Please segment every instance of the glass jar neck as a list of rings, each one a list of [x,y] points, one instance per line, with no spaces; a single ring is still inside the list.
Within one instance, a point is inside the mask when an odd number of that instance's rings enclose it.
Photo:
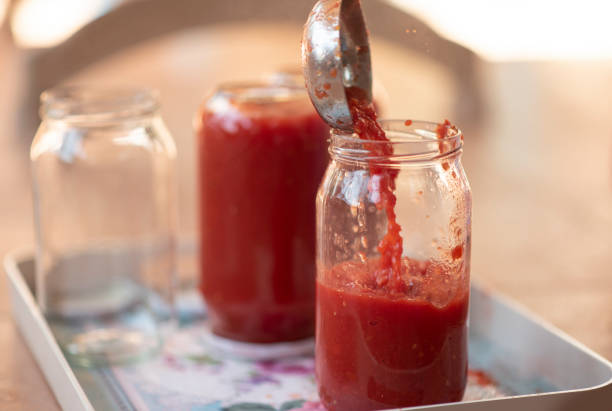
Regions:
[[[297,116],[312,113],[313,109],[307,94],[305,87],[294,84],[277,84],[266,81],[246,83],[229,83],[220,85],[206,102],[204,108],[208,113],[225,115],[229,114],[243,117],[262,118],[281,118]]]
[[[96,126],[97,125],[103,126],[117,124],[137,120],[145,120],[156,115],[159,109],[159,97],[156,91],[144,88],[113,88],[70,86],[66,86],[45,91],[41,96],[40,116],[45,121],[58,121],[73,124]]]
[[[240,83],[229,83],[221,84],[215,91],[206,104],[207,110],[213,112],[222,112],[231,107],[240,111],[276,110],[280,107],[285,107],[290,108],[297,105],[303,105],[304,101],[308,101],[308,94],[305,88],[296,84],[288,84],[274,83],[267,81],[260,82]]]
[[[300,66],[288,66],[281,69],[267,75],[266,74],[266,79],[270,84],[277,85],[282,85],[301,88],[302,90],[306,91],[304,84],[304,79],[302,70]]]
[[[442,160],[461,153],[463,145],[463,137],[462,132],[454,127],[445,128],[445,135],[438,136],[439,124],[430,122],[416,121],[408,122],[401,120],[379,120],[380,124],[390,141],[368,140],[361,139],[357,134],[353,134],[338,130],[332,130],[331,137],[330,154],[334,160],[345,161],[356,163],[397,164],[416,164]],[[392,145],[392,155],[380,155],[381,150],[375,150],[381,145]]]

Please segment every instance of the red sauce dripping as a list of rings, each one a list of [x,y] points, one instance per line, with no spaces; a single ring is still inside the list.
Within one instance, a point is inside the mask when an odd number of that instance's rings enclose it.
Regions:
[[[447,138],[446,137],[448,133],[448,129],[453,126],[452,125],[448,119],[445,119],[444,122],[437,125],[436,130],[437,138],[443,140],[441,139]],[[444,152],[444,143],[440,141],[439,146],[440,153]],[[448,170],[448,166],[443,169]]]
[[[456,260],[457,259],[461,258],[463,254],[463,247],[462,245],[458,245],[452,249],[451,254],[452,258]]]
[[[449,120],[445,119],[443,123],[438,124],[436,128],[437,137],[440,139],[444,139],[447,135],[448,131],[449,128],[453,127]]]
[[[443,140],[449,136],[449,130],[453,131],[455,136],[458,132],[457,127],[452,124],[448,119],[445,119],[444,122],[437,125],[436,130],[437,138],[440,140]],[[439,149],[440,153],[444,153],[444,141],[439,141]],[[445,170],[448,170],[448,164],[444,162],[443,166]],[[461,141],[463,141],[463,135],[461,135]],[[453,134],[450,135],[453,136]]]
[[[403,246],[403,241],[400,235],[401,227],[397,222],[395,207],[397,200],[395,195],[396,181],[398,170],[385,168],[371,162],[369,166],[372,176],[379,176],[379,185],[378,189],[380,196],[376,208],[385,210],[387,217],[387,232],[379,244],[377,248],[381,256],[380,263],[380,269],[374,272],[375,280],[379,287],[387,286],[391,289],[401,292],[405,286],[401,278],[402,266],[401,261]],[[368,101],[362,89],[353,87],[347,90],[347,97],[354,125],[354,131],[364,140],[390,142],[385,133],[377,121],[377,115],[372,103]],[[375,156],[388,156],[393,154],[393,148],[391,144],[366,143],[365,147]]]
[[[380,196],[376,208],[385,210],[387,217],[387,232],[377,247],[381,256],[379,269],[374,271],[375,283],[380,287],[386,287],[390,290],[401,292],[407,287],[402,279],[402,259],[403,241],[400,234],[401,228],[397,221],[395,210],[397,199],[394,193],[396,186],[396,181],[398,170],[384,168],[372,162],[369,166],[372,176],[380,176],[378,189]],[[346,92],[349,107],[354,125],[354,131],[363,140],[390,142],[377,120],[377,115],[373,104],[369,102],[363,90],[356,87],[350,87]],[[393,154],[393,148],[391,144],[366,143],[365,147],[375,156],[388,156]],[[435,128],[438,139],[443,140],[448,136],[449,129],[457,130],[447,118]],[[451,254],[454,259],[462,258],[463,248],[460,244],[452,250]],[[443,170],[449,170],[450,166],[447,161],[442,164]],[[441,154],[444,149],[444,142],[440,141],[439,147]],[[412,120],[406,120],[404,125],[408,126],[412,124]]]

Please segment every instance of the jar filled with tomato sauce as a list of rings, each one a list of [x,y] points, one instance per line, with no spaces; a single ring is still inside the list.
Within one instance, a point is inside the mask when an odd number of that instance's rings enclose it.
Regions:
[[[368,410],[458,401],[463,397],[467,374],[467,324],[469,288],[471,220],[471,192],[461,161],[463,138],[461,132],[449,124],[381,120],[379,124],[387,139],[369,139],[367,134],[356,135],[333,130],[330,151],[332,159],[317,196],[317,240],[316,371],[321,401],[329,410]]]
[[[266,81],[258,83],[221,85],[203,105],[198,115],[196,125],[198,139],[201,252],[201,289],[207,305],[213,333],[228,339],[253,343],[271,343],[301,340],[314,334],[315,274],[315,203],[316,191],[328,163],[327,144],[329,129],[316,113],[302,84]]]

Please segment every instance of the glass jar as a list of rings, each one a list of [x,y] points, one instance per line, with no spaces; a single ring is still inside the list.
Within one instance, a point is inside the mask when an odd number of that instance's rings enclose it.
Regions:
[[[469,289],[471,212],[471,191],[461,163],[462,134],[451,126],[440,139],[435,132],[440,127],[433,123],[402,121],[380,121],[391,142],[362,140],[357,136],[333,131],[330,151],[332,158],[317,197],[317,275],[316,368],[320,397],[329,410],[366,410],[456,401],[462,399],[467,377],[467,321]],[[401,268],[397,277],[381,264],[382,241],[388,229],[387,211],[380,207],[381,188],[385,172],[395,177],[395,211],[401,230]],[[379,149],[384,143],[391,147]]]
[[[174,164],[176,152],[173,140],[159,115],[157,94],[149,90],[75,87],[63,87],[43,93],[41,97],[41,123],[31,147],[31,159],[37,244],[36,267],[36,295],[39,304],[67,356],[71,361],[84,366],[128,361],[147,356],[158,349],[165,326],[173,324],[172,286],[175,267],[175,195]]]
[[[206,301],[214,334],[228,339],[253,343],[269,343],[299,340],[314,334],[315,274],[315,204],[316,190],[328,163],[327,144],[329,129],[314,110],[302,85],[263,82],[250,84],[228,84],[220,86],[204,104],[197,117],[196,128],[199,143],[199,187],[201,207],[201,289]]]

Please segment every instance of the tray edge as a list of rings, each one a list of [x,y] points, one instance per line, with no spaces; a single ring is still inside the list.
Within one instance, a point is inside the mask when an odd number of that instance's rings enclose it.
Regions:
[[[51,332],[42,314],[38,308],[17,266],[18,261],[24,260],[25,255],[32,255],[25,250],[9,252],[3,257],[3,264],[8,281],[12,310],[15,322],[28,347],[34,356],[56,398],[62,409],[72,410],[95,411],[93,407],[78,381]]]

